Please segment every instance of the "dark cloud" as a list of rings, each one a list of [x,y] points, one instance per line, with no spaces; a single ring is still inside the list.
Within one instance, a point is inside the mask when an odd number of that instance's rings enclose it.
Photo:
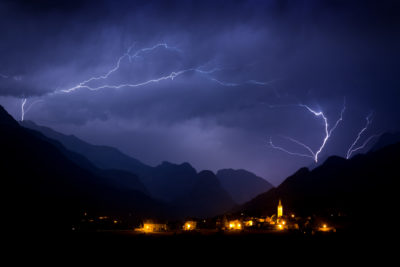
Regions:
[[[265,140],[270,136],[288,135],[301,139],[314,148],[319,146],[323,133],[322,122],[300,108],[271,109],[269,105],[281,105],[305,103],[324,110],[331,121],[336,120],[346,96],[347,109],[343,123],[324,152],[324,156],[331,154],[343,154],[369,112],[374,111],[375,117],[370,133],[398,129],[400,122],[398,79],[400,37],[399,1],[221,1],[20,1],[0,2],[0,30],[2,37],[0,44],[0,94],[2,104],[10,107],[13,114],[19,118],[21,98],[28,98],[28,103],[44,100],[31,108],[27,117],[43,124],[76,134],[90,141],[115,145],[132,155],[154,164],[162,160],[189,161],[200,168],[245,167],[276,182],[300,166],[310,164],[307,159],[294,158],[267,147]],[[209,76],[191,71],[174,79],[139,87],[90,91],[83,88],[69,94],[59,93],[63,89],[68,89],[93,76],[103,75],[115,65],[117,59],[134,43],[133,51],[165,41],[177,50],[158,49],[150,53],[144,53],[132,62],[125,58],[121,63],[121,69],[107,80],[108,84],[137,83],[167,75],[174,71],[198,67],[204,70],[221,69]],[[224,86],[212,79],[232,85],[238,86]],[[93,81],[92,86],[103,84]]]

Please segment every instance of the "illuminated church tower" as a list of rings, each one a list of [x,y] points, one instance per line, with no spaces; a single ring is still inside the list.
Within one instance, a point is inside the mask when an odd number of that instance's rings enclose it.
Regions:
[[[281,203],[281,201],[279,198],[279,203],[277,209],[277,218],[279,218],[283,216],[283,207]]]

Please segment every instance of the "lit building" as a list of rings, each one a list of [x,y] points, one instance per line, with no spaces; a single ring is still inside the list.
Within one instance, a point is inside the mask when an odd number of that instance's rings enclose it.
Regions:
[[[246,227],[253,227],[254,225],[254,224],[253,220],[247,220],[249,221],[245,221],[244,223]]]
[[[233,221],[229,221],[227,229],[228,228],[230,230],[241,230],[243,226],[241,221],[237,220],[231,220]]]
[[[188,231],[195,230],[197,225],[197,222],[195,221],[186,221],[184,225],[183,224],[183,229],[184,231]]]
[[[326,224],[322,224],[321,226],[317,228],[317,231],[326,232],[336,232],[336,229],[334,227],[330,226],[329,226]]]
[[[162,232],[167,231],[167,226],[166,224],[158,223],[147,222],[145,223],[144,223],[142,228],[139,228],[135,230],[138,231],[147,233]]]
[[[277,209],[277,218],[279,218],[283,216],[283,207],[281,203],[281,201],[279,198],[279,203]]]

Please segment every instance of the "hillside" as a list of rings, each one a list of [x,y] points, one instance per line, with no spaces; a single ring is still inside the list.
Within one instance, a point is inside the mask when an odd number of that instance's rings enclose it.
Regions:
[[[232,209],[234,207],[235,203],[229,194],[229,193],[224,190],[222,186],[213,172],[209,171],[202,171],[198,174],[198,178],[192,189],[185,195],[181,198],[176,200],[175,204],[179,205],[183,213],[189,216],[215,216]]]
[[[104,176],[100,176],[97,171],[91,171],[78,165],[66,157],[64,153],[60,151],[60,147],[55,145],[53,140],[49,140],[37,133],[19,126],[17,122],[0,106],[0,145],[2,149],[1,158],[1,179],[3,191],[1,195],[3,213],[7,218],[11,218],[9,227],[35,227],[42,229],[70,230],[71,226],[79,220],[84,212],[93,215],[105,215],[126,216],[134,214],[131,219],[142,217],[154,217],[163,216],[169,213],[166,205],[154,200],[142,192],[128,188],[123,189],[112,186]]]
[[[256,196],[269,190],[274,187],[268,182],[262,178],[257,176],[249,171],[243,170],[224,169],[218,171],[216,175],[218,179],[227,192],[232,196],[236,203],[242,204],[250,200]]]
[[[179,217],[194,216],[212,216],[219,213],[222,213],[232,208],[235,204],[230,195],[223,189],[218,181],[214,183],[204,183],[204,180],[189,163],[175,164],[165,162],[155,167],[148,166],[135,159],[124,154],[115,148],[104,146],[96,146],[83,141],[72,135],[65,135],[55,131],[50,128],[36,125],[35,123],[29,121],[20,123],[25,127],[34,135],[51,143],[59,149],[67,158],[81,167],[104,178],[105,182],[121,190],[135,189],[168,203],[175,208],[170,215]],[[191,194],[196,191],[195,195]],[[201,196],[197,199],[192,199]]]
[[[358,218],[354,221],[364,220],[372,223],[371,218],[388,216],[396,210],[395,204],[398,200],[396,183],[399,176],[400,152],[400,142],[375,151],[370,152],[364,155],[357,155],[348,160],[338,157],[330,157],[320,166],[311,171],[306,168],[301,169],[287,179],[280,185],[244,204],[238,211],[253,214],[271,215],[275,213],[278,200],[281,199],[284,206],[286,214],[293,213],[305,216],[318,215],[322,216],[345,215],[352,218]]]
[[[170,163],[165,161],[159,165],[154,167],[146,165],[138,160],[129,156],[114,148],[106,146],[99,146],[88,143],[72,135],[67,135],[57,132],[50,128],[38,125],[30,121],[25,121],[21,123],[23,126],[40,132],[49,138],[56,140],[68,149],[82,155],[98,168],[107,169],[121,170],[136,174],[152,196],[175,205],[193,189],[198,180],[198,175],[195,169],[188,163],[176,164]],[[267,191],[271,186],[268,182],[245,170],[240,170],[231,172],[227,170],[220,173],[221,177],[218,178],[224,190],[228,192],[237,203],[242,203],[250,199],[259,193]],[[229,181],[225,179],[229,175]]]

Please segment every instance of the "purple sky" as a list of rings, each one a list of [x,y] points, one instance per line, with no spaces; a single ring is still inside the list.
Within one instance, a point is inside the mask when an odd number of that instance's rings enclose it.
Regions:
[[[371,135],[388,131],[398,131],[400,123],[399,90],[400,4],[396,1],[136,1],[15,1],[0,1],[0,28],[1,32],[0,53],[0,102],[16,119],[21,120],[21,101],[26,97],[25,118],[68,134],[74,134],[90,143],[114,146],[147,164],[156,165],[165,160],[177,163],[188,162],[198,169],[244,168],[265,178],[276,185],[300,167],[313,165],[313,159],[289,155],[269,145],[270,137],[276,145],[297,153],[309,153],[306,149],[282,137],[288,136],[307,144],[315,153],[321,145],[325,135],[324,120],[297,104],[306,104],[315,111],[323,111],[331,127],[339,119],[345,98],[346,106],[343,119],[330,137],[319,156],[320,160],[332,155],[345,156],[348,149],[366,123],[366,116],[371,115],[372,122],[359,140],[360,145]],[[121,57],[119,67],[105,78],[91,81],[80,88],[76,86],[92,77],[104,76],[115,67],[119,58],[129,51],[131,57]],[[178,75],[173,79],[162,79],[172,75]],[[140,50],[162,44],[151,50]],[[62,91],[75,88],[68,93]]]

